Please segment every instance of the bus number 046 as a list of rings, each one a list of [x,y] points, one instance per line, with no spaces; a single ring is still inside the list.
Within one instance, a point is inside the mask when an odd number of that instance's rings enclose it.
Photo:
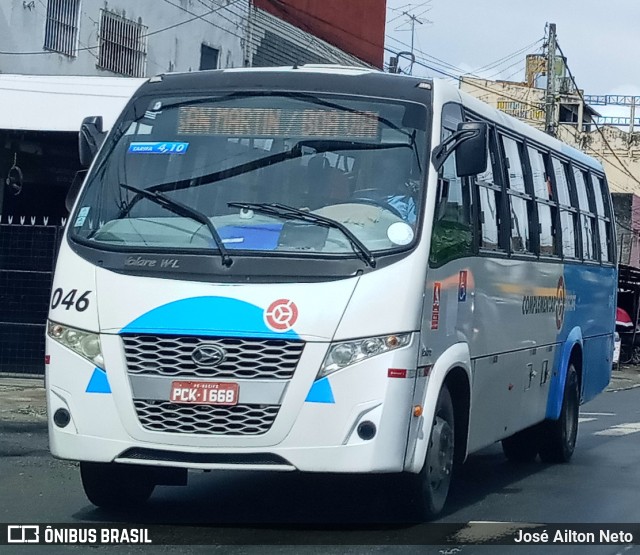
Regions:
[[[51,308],[54,309],[61,305],[68,311],[73,306],[77,311],[81,312],[85,311],[89,305],[89,300],[88,296],[92,291],[86,291],[83,293],[76,299],[78,291],[77,289],[72,289],[65,295],[63,290],[59,287],[52,293]]]

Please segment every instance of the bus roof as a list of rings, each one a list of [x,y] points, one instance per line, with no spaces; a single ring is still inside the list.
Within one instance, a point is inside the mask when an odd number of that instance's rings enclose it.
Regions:
[[[449,87],[455,89],[460,96],[464,106],[470,110],[506,128],[523,135],[538,143],[543,145],[592,168],[604,171],[602,164],[596,159],[577,149],[567,144],[524,122],[497,109],[465,92],[458,89],[443,80],[435,80],[435,87]]]
[[[0,74],[0,129],[11,130],[78,132],[83,119],[88,116],[99,115],[103,117],[104,129],[109,129],[133,93],[147,79],[114,77],[54,76]]]

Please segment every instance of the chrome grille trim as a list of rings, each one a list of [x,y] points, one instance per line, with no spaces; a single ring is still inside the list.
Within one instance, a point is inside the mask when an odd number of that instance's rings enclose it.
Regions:
[[[139,421],[145,429],[152,431],[193,434],[230,435],[258,435],[266,433],[271,427],[279,411],[280,405],[243,405],[227,406],[178,404],[167,401],[143,400],[134,400],[134,404]]]
[[[130,375],[152,375],[176,377],[224,378],[233,379],[269,379],[288,380],[292,378],[304,347],[304,341],[277,339],[258,339],[184,336],[132,335],[123,335],[122,338],[128,370]],[[198,366],[191,357],[194,350],[201,345],[215,345],[225,350],[225,357],[222,362],[212,367]]]

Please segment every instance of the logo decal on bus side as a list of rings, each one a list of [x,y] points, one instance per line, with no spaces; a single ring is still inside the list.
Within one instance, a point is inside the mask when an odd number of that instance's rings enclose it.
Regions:
[[[523,315],[552,314],[555,316],[555,323],[558,330],[562,329],[566,312],[575,311],[577,297],[572,291],[567,292],[565,284],[564,277],[560,276],[556,287],[555,294],[539,295],[526,295],[523,297],[522,310]]]
[[[278,299],[270,304],[264,314],[265,324],[274,331],[285,331],[291,328],[297,320],[298,314],[298,309],[295,303],[288,299]]]
[[[437,330],[439,326],[440,296],[441,298],[441,282],[435,282],[434,284],[433,299],[431,321],[431,330]]]

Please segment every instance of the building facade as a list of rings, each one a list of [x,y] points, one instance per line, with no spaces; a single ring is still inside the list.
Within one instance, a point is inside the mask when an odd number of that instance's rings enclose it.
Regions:
[[[254,67],[332,63],[355,66],[382,66],[385,8],[384,0],[147,0],[1,0],[0,5],[0,96],[5,100],[0,119],[0,302],[4,308],[0,327],[0,372],[41,374],[44,370],[44,339],[55,253],[67,216],[65,197],[80,165],[78,154],[78,128],[83,116],[103,115],[117,88],[135,87],[142,78],[163,73],[241,67]],[[124,106],[133,89],[127,90],[117,100]],[[376,30],[373,42],[368,38],[369,21]],[[29,125],[19,123],[28,115]]]
[[[166,72],[240,67],[285,65],[311,63],[336,63],[348,65],[373,65],[382,60],[384,30],[385,0],[366,0],[369,19],[375,23],[368,26],[363,23],[367,18],[351,19],[338,30],[344,14],[336,5],[333,10],[317,9],[318,3],[301,0],[288,0],[286,13],[276,9],[280,2],[261,0],[70,0],[6,0],[0,3],[0,72],[22,74],[145,77]],[[371,27],[377,29],[376,42],[371,42],[367,37]],[[333,41],[323,40],[324,35]],[[357,0],[362,6],[365,0]]]

